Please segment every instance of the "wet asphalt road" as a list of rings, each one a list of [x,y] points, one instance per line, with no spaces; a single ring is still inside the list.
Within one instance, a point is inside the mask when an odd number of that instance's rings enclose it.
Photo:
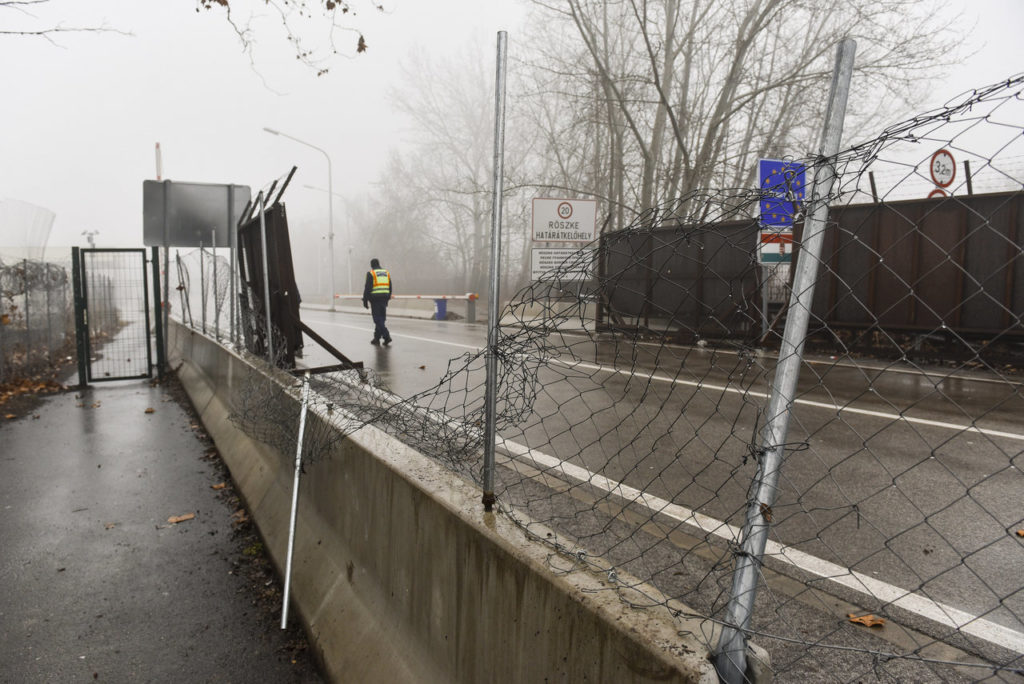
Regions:
[[[211,488],[227,478],[203,430],[175,400],[181,393],[140,380],[100,385],[80,395],[75,392],[47,397],[27,415],[2,421],[0,435],[0,682],[15,684],[42,682],[321,682],[297,626],[283,632],[278,627],[280,600],[272,574],[250,526],[239,525],[230,484],[223,491]],[[170,525],[168,517],[194,513],[193,520]]]
[[[893,585],[895,591],[922,590],[929,597],[1007,627],[1021,637],[1024,600],[1020,580],[1024,549],[1011,532],[1020,527],[1021,459],[1024,455],[1024,389],[980,374],[921,369],[868,361],[853,363],[824,359],[813,360],[803,370],[788,441],[809,445],[792,456],[775,509],[774,535],[842,568],[852,568]],[[549,338],[543,349],[548,358],[535,366],[540,386],[533,409],[517,429],[501,436],[721,520],[741,525],[753,460],[746,460],[775,364],[772,357],[747,358],[686,347],[600,343],[570,332]],[[389,348],[369,346],[372,325],[366,315],[304,310],[303,319],[350,357],[371,367],[392,391],[405,397],[432,390],[453,358],[479,350],[486,342],[486,326],[393,317],[388,320],[395,343]],[[455,383],[469,401],[480,401],[482,378],[478,364]],[[306,347],[309,365],[331,362],[322,352]]]

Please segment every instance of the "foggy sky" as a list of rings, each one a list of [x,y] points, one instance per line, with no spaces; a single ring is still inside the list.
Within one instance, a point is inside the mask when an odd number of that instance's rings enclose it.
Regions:
[[[499,29],[510,32],[510,54],[528,49],[530,37],[516,32],[525,13],[521,2],[482,0],[398,0],[387,15],[366,12],[354,20],[370,47],[362,56],[335,59],[328,74],[320,77],[296,60],[282,33],[269,23],[259,26],[254,66],[218,10],[196,12],[194,0],[57,0],[34,10],[37,20],[21,19],[13,10],[0,8],[0,25],[105,25],[132,33],[59,34],[54,45],[42,38],[0,36],[0,93],[0,197],[32,202],[57,213],[49,245],[85,244],[82,230],[98,230],[97,246],[140,246],[142,242],[142,181],[155,178],[154,142],[162,143],[164,177],[178,181],[245,184],[255,191],[297,164],[300,169],[286,196],[291,224],[314,231],[326,226],[326,195],[304,186],[326,187],[326,164],[321,153],[262,131],[268,125],[326,149],[333,160],[334,192],[354,198],[375,182],[388,150],[408,139],[407,127],[388,103],[388,90],[400,85],[398,66],[416,45],[431,55],[451,54],[473,44],[485,46],[480,58],[493,65],[494,36]],[[932,85],[929,106],[936,106],[968,88],[987,84],[1024,70],[1018,38],[1024,26],[1024,4],[1018,0],[977,0],[963,3],[966,33],[978,22],[967,50],[979,50],[948,78]],[[342,202],[335,204],[335,229],[340,250],[346,225]]]

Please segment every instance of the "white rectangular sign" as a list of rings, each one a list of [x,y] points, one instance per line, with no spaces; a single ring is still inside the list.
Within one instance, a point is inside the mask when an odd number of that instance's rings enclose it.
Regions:
[[[532,229],[533,241],[548,242],[577,242],[584,243],[593,241],[595,237],[597,204],[596,200],[533,198]]]
[[[567,281],[574,281],[585,280],[593,277],[593,260],[594,250],[590,249],[558,248],[532,248],[531,279],[535,281],[543,279],[548,280],[557,279]]]

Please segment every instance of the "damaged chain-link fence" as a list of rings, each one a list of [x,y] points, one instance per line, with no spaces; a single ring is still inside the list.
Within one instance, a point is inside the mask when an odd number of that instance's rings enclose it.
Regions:
[[[763,439],[793,284],[789,266],[802,258],[804,217],[799,203],[789,239],[757,221],[763,190],[731,190],[685,197],[641,213],[624,231],[608,234],[511,298],[500,314],[496,483],[497,508],[551,548],[550,568],[559,574],[585,568],[603,573],[607,587],[634,606],[708,618],[704,641],[716,649],[750,509],[770,527],[764,555],[756,564],[757,597],[747,634],[768,652],[778,681],[965,681],[1013,679],[1024,669],[1024,514],[1021,507],[1024,397],[1024,165],[1024,76],[972,92],[942,109],[913,118],[830,158],[788,160],[811,171],[826,164],[837,173],[828,206],[808,329],[799,341],[800,378],[789,409],[789,429],[782,444]],[[368,424],[384,430],[478,484],[482,478],[485,349],[453,358],[435,387],[412,396],[397,396],[370,369],[323,373],[311,378],[311,410],[328,419],[308,425],[303,448],[304,464],[316,464],[347,434]],[[255,375],[236,399],[233,418],[247,433],[288,453],[294,452],[297,427],[298,380],[279,370]],[[783,452],[774,501],[760,505],[753,486],[769,447]],[[959,162],[953,177],[932,167],[940,150]],[[242,329],[261,326],[259,311]],[[764,259],[766,249],[789,259]]]

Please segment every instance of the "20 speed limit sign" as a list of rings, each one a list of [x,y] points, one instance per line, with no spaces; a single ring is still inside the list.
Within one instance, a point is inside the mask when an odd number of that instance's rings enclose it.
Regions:
[[[930,175],[935,184],[941,188],[948,188],[952,183],[956,174],[956,163],[953,156],[948,150],[941,149],[932,155],[930,163]]]

